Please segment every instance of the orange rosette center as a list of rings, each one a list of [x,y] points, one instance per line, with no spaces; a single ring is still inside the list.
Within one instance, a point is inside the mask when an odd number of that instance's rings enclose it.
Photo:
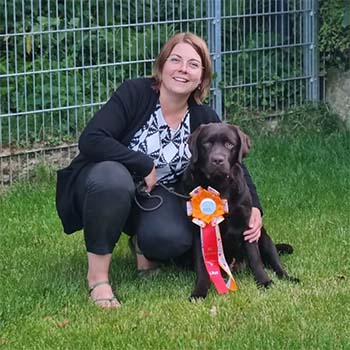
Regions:
[[[199,219],[203,221],[208,224],[212,222],[214,218],[222,216],[226,212],[224,208],[222,200],[218,194],[208,191],[202,188],[201,188],[191,197],[192,213],[192,217]]]

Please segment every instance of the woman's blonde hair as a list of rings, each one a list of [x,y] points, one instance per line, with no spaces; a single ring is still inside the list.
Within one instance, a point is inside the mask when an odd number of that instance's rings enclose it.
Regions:
[[[166,42],[159,53],[156,59],[153,70],[153,74],[152,76],[155,81],[154,88],[159,91],[162,80],[161,78],[164,65],[169,56],[176,45],[180,43],[186,43],[192,46],[199,55],[201,59],[202,63],[202,69],[201,84],[192,94],[193,97],[198,104],[201,104],[206,97],[208,93],[210,87],[212,75],[211,63],[209,51],[206,42],[201,38],[194,34],[190,32],[184,32],[180,33],[177,33]]]

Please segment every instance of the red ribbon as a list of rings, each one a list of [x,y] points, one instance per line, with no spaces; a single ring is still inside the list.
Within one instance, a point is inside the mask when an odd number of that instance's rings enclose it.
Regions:
[[[219,294],[226,294],[229,290],[221,274],[218,258],[218,251],[215,227],[207,224],[204,228],[201,228],[202,248],[203,256],[205,264],[208,274],[218,293]]]

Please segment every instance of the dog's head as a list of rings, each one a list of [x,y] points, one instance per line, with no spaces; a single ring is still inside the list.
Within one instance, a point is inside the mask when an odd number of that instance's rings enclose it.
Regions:
[[[248,152],[251,144],[248,136],[246,135],[236,126],[224,123],[209,123],[211,124],[200,125],[190,137],[188,142],[190,150],[192,154],[191,162],[191,166],[195,168],[200,169],[207,178],[212,179],[216,181],[230,177],[233,166],[238,163],[242,163],[242,159]]]

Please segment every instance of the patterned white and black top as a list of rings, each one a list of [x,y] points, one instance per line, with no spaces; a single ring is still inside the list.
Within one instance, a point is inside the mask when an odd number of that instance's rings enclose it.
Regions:
[[[190,132],[190,113],[187,111],[183,120],[176,130],[170,128],[167,124],[162,113],[160,104],[158,103],[155,110],[151,115],[148,121],[136,133],[130,142],[128,148],[133,150],[142,152],[150,157],[154,160],[158,181],[165,183],[171,183],[175,181],[177,177],[183,173],[189,162],[191,155],[187,142]]]

